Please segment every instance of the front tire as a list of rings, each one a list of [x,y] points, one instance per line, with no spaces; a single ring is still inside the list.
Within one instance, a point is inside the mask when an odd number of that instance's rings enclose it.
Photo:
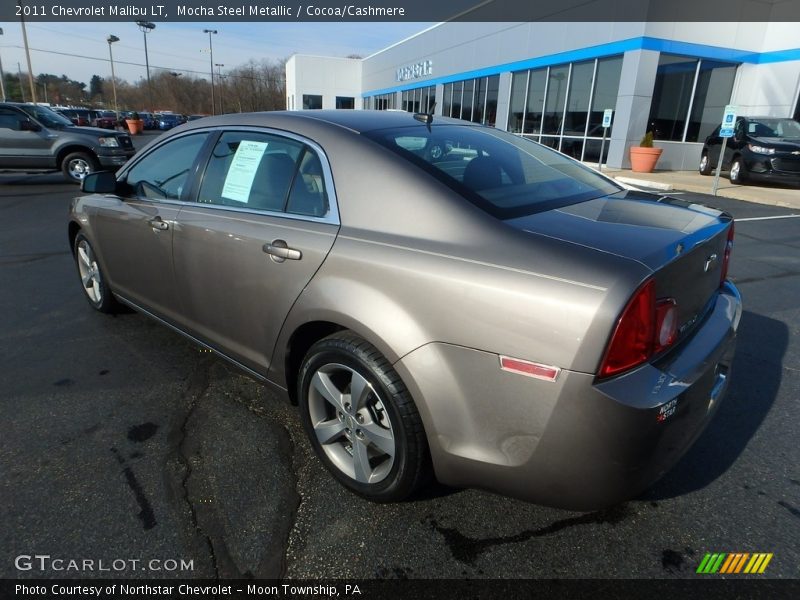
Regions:
[[[119,305],[109,289],[91,244],[86,236],[79,232],[74,241],[74,254],[82,287],[85,293],[87,300],[91,306],[100,312],[109,314],[117,312]]]
[[[706,176],[711,174],[712,170],[712,166],[707,153],[703,153],[699,166],[699,173]]]
[[[747,180],[747,174],[743,159],[741,157],[737,157],[732,162],[729,173],[729,178],[731,183],[741,185],[745,184]]]
[[[61,164],[61,170],[65,177],[71,182],[80,183],[86,175],[95,172],[99,169],[99,165],[96,159],[91,154],[84,152],[74,152],[67,155],[63,160]]]
[[[398,374],[376,348],[352,332],[344,331],[328,336],[312,346],[303,361],[298,378],[298,394],[302,424],[318,457],[335,478],[347,488],[368,499],[380,502],[399,501],[409,496],[426,481],[430,471],[427,441],[421,419],[415,405]]]

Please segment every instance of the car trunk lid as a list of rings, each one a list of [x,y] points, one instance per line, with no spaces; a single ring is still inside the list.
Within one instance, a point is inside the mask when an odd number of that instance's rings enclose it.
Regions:
[[[684,334],[700,319],[710,300],[719,288],[731,216],[718,210],[672,198],[662,197],[635,191],[625,191],[620,193],[506,221],[509,225],[527,232],[558,239],[640,262],[653,271],[657,298],[673,298],[677,301],[679,332]]]

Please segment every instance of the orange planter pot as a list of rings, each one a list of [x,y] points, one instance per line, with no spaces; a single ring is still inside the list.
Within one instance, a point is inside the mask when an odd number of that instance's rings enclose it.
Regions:
[[[127,120],[126,118],[126,123],[128,127],[129,133],[132,135],[136,135],[142,133],[144,129],[144,120]]]
[[[632,146],[630,149],[630,159],[632,171],[636,172],[649,173],[653,171],[658,160],[663,151],[661,148],[640,147]]]

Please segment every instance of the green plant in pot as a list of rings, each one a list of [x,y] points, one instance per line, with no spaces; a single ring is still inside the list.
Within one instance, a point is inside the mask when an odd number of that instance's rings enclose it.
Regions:
[[[632,171],[637,172],[649,173],[653,171],[658,160],[663,151],[661,148],[656,148],[653,143],[654,139],[653,132],[649,130],[642,139],[639,146],[631,146],[630,151],[630,159]]]

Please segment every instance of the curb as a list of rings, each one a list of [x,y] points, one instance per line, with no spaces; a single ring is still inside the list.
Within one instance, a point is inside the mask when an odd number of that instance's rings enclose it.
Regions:
[[[628,177],[615,176],[614,179],[622,183],[639,187],[644,187],[664,191],[673,191],[675,187],[671,184],[665,183],[650,180],[646,180]]]

